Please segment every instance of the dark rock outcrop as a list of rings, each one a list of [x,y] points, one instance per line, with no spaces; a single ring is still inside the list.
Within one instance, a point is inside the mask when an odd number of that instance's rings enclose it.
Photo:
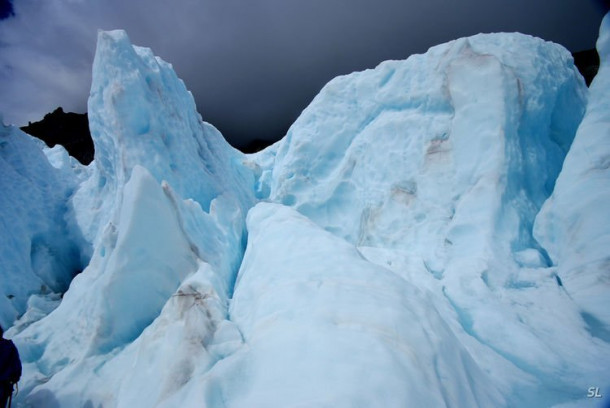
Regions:
[[[262,150],[274,143],[276,142],[262,139],[254,139],[246,144],[246,145],[238,147],[238,149],[244,153],[254,153]]]
[[[600,63],[599,55],[595,49],[591,49],[573,53],[574,62],[579,71],[584,78],[588,87],[591,83],[591,82],[597,73]]]
[[[43,120],[29,124],[21,128],[25,132],[42,140],[50,147],[60,144],[66,149],[69,154],[83,164],[87,165],[93,160],[94,154],[94,145],[90,134],[87,113],[81,114],[69,112],[66,114],[60,106],[53,112],[45,115]]]

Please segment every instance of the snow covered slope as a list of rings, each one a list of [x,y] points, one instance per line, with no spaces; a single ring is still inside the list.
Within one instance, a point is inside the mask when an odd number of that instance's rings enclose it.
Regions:
[[[610,224],[602,220],[610,183],[604,171],[608,82],[606,57],[587,103],[588,92],[566,49],[519,33],[480,35],[434,47],[427,53],[335,79],[324,88],[280,142],[250,157],[233,150],[213,127],[201,121],[190,94],[168,64],[153,56],[150,50],[132,46],[123,31],[100,32],[89,105],[96,159],[57,201],[72,210],[72,225],[84,238],[75,245],[91,259],[85,270],[73,279],[58,308],[38,321],[23,316],[10,330],[25,363],[18,406],[189,407],[388,407],[595,406],[586,399],[590,386],[610,395],[610,354],[607,285],[593,285],[608,278],[606,255]],[[602,29],[599,45],[603,57],[608,54],[607,28]],[[38,212],[57,217],[63,210]],[[16,281],[15,274],[4,274],[8,282]]]

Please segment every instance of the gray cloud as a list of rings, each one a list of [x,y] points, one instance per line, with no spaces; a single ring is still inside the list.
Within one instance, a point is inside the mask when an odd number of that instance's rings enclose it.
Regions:
[[[281,137],[290,124],[325,83],[337,75],[372,67],[386,59],[403,59],[413,53],[423,52],[432,45],[479,32],[519,31],[560,43],[574,51],[593,47],[603,12],[602,2],[590,0],[564,0],[552,2],[545,0],[465,0],[458,2],[450,0],[411,1],[405,0],[179,0],[171,2],[156,0],[15,0],[14,5],[15,16],[0,22],[0,112],[4,113],[6,122],[21,124],[35,120],[61,104],[66,110],[85,111],[97,29],[125,28],[134,44],[151,47],[155,53],[171,63],[193,93],[202,116],[220,129],[232,143],[239,145],[253,138],[275,139]]]

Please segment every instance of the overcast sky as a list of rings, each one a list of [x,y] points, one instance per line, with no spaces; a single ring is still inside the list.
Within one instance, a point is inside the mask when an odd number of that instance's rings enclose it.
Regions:
[[[373,67],[385,59],[403,59],[414,53],[423,53],[431,46],[457,38],[483,32],[518,31],[560,43],[572,51],[593,48],[607,1],[594,0],[253,0],[13,0],[13,14],[0,21],[0,107],[5,123],[26,124],[61,106],[67,111],[85,112],[97,29],[125,28],[134,44],[151,47],[155,54],[170,62],[192,92],[203,119],[217,126],[233,145],[242,145],[255,138],[279,139],[326,82],[338,75]],[[0,16],[8,14],[7,0],[1,0]]]

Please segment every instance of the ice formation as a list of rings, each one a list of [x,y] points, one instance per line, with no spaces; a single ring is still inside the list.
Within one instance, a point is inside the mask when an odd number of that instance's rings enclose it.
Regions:
[[[86,254],[81,254],[82,238],[76,227],[72,205],[68,199],[80,181],[84,179],[86,170],[73,159],[69,158],[64,149],[58,146],[51,150],[46,148],[43,142],[32,138],[17,129],[0,125],[0,191],[0,270],[2,274],[2,284],[0,288],[0,324],[4,327],[10,327],[17,318],[28,312],[23,322],[40,314],[41,307],[44,311],[59,300],[57,293],[65,291],[74,275],[82,270],[86,262]],[[48,152],[48,158],[42,151]]]
[[[587,111],[564,163],[564,168],[557,181],[555,190],[536,219],[535,231],[538,239],[547,250],[566,289],[577,304],[581,307],[584,318],[593,333],[610,342],[610,308],[607,303],[610,290],[610,231],[608,227],[608,204],[610,200],[610,190],[608,186],[610,179],[610,101],[607,96],[610,89],[610,20],[607,16],[603,22],[597,47],[602,63],[595,82],[591,84]]]
[[[19,348],[25,367],[16,406],[213,407],[593,406],[597,400],[586,400],[591,387],[610,396],[610,316],[608,251],[610,227],[604,216],[610,188],[608,174],[610,17],[605,18],[598,43],[603,65],[589,92],[563,47],[521,34],[485,34],[453,41],[402,61],[386,61],[377,68],[336,78],[323,89],[280,142],[259,153],[245,156],[231,148],[216,129],[201,120],[190,94],[168,64],[155,57],[149,49],[132,46],[123,31],[99,32],[89,104],[90,126],[96,149],[95,162],[85,168],[70,160],[61,148],[48,150],[14,129],[2,128],[0,150],[3,196],[0,202],[2,225],[0,320]]]

